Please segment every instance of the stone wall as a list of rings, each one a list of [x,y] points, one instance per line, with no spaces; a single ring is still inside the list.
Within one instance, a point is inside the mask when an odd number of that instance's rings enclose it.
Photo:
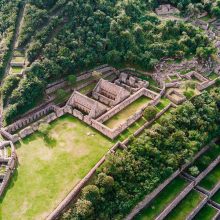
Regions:
[[[178,105],[184,102],[185,100],[186,102],[186,97],[180,93],[176,90],[175,89],[171,89],[173,90],[168,91],[167,95],[166,95],[169,100],[170,100],[177,105]]]
[[[98,71],[102,73],[103,74],[112,74],[112,71],[116,71],[115,70],[114,68],[107,65],[103,65],[101,66],[96,68],[92,70],[84,72],[77,76],[76,81],[77,82],[87,79],[88,79],[92,76],[92,72],[94,71]],[[46,89],[46,94],[50,94],[55,92],[57,90],[65,87],[69,84],[68,83],[65,79],[62,79],[48,85]]]
[[[155,199],[158,194],[169,184],[180,174],[180,172],[188,167],[198,158],[209,149],[209,145],[207,145],[204,147],[196,154],[191,162],[185,164],[181,169],[176,171],[167,179],[161,184],[153,191],[144,198],[144,200],[143,200],[134,207],[130,213],[124,220],[131,220],[143,209],[148,206],[153,199]]]
[[[10,178],[13,173],[14,170],[16,166],[17,157],[16,155],[15,148],[12,142],[10,141],[3,141],[5,142],[1,143],[1,147],[6,147],[4,146],[10,145],[11,149],[11,156],[9,160],[8,161],[8,162],[5,174],[4,175],[3,181],[0,186],[0,197],[1,197],[5,189],[6,188]]]
[[[194,187],[194,182],[190,183],[176,198],[164,209],[165,210],[158,215],[160,216],[157,216],[155,220],[162,220],[177,206],[188,194]]]
[[[183,200],[194,187],[196,185],[210,172],[219,164],[220,160],[220,156],[218,156],[199,176],[195,178],[195,180],[188,185],[171,203],[162,211],[156,219],[157,220],[161,220],[165,218],[179,203]],[[200,209],[201,207],[199,206],[196,208]],[[196,210],[193,211],[196,213]],[[193,216],[193,213],[192,214]]]
[[[210,81],[206,81],[202,83],[197,84],[197,86],[196,86],[199,91],[201,91],[215,84],[217,79]]]
[[[156,99],[158,96],[158,94],[152,91],[148,90],[144,88],[142,88],[142,89],[138,91],[122,102],[116,106],[114,107],[106,113],[102,115],[102,116],[97,119],[98,122],[102,123],[106,121],[119,112],[126,107],[139,98],[144,95],[152,99]]]
[[[31,113],[25,117],[4,128],[6,132],[13,133],[22,128],[33,122],[38,120],[49,113],[49,112],[53,111],[54,107],[55,106],[51,103],[50,103],[45,106],[41,108],[37,111],[35,111],[32,113]]]
[[[196,207],[197,208],[194,208],[192,212],[187,216],[186,220],[192,220],[196,215],[204,206],[207,202],[209,198],[206,196],[205,197]]]

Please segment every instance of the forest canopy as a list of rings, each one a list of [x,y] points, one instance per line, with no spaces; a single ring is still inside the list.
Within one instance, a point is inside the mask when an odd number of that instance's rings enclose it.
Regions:
[[[31,65],[24,78],[18,82],[18,88],[13,91],[10,86],[13,83],[8,83],[4,90],[8,95],[4,97],[4,101],[7,105],[4,116],[6,123],[10,123],[17,116],[25,112],[34,106],[42,95],[47,83],[74,73],[106,63],[115,66],[134,66],[141,69],[151,71],[161,58],[168,57],[179,59],[193,55],[197,55],[202,59],[206,59],[213,53],[214,49],[207,36],[198,28],[188,23],[181,21],[162,21],[157,17],[153,11],[159,2],[153,1],[134,0],[126,1],[121,0],[115,1],[105,0],[101,1],[77,0],[71,1],[30,1],[26,7],[26,15],[19,40],[20,45],[24,46],[27,50],[27,57]],[[33,80],[38,88],[31,97],[27,95]]]

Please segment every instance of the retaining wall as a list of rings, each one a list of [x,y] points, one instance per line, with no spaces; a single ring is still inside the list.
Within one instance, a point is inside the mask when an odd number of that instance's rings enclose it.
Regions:
[[[161,184],[153,191],[149,194],[139,203],[133,208],[129,215],[128,214],[124,220],[131,220],[144,208],[148,206],[153,199],[155,199],[158,194],[179,175],[181,171],[185,169],[189,166],[198,158],[209,149],[209,145],[207,145],[201,149],[194,157],[192,161],[183,165],[180,170],[175,171],[170,177]],[[215,141],[216,141],[216,139],[212,140]],[[123,143],[124,145],[124,142]]]
[[[162,220],[178,205],[186,196],[194,187],[196,185],[210,172],[219,164],[220,160],[220,156],[218,156],[202,173],[181,192],[169,205],[165,208],[163,212],[161,212],[159,216],[155,219],[158,220]],[[200,205],[199,207],[198,205],[198,212],[201,208]],[[192,211],[196,214],[197,209]],[[189,218],[191,216],[190,214]],[[192,215],[193,217],[193,212]]]

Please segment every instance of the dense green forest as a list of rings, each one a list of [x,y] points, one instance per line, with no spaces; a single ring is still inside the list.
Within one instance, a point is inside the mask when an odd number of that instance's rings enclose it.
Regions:
[[[152,12],[159,3],[156,1],[133,0],[127,1],[120,0],[116,1],[105,0],[101,1],[77,0],[71,1],[29,1],[26,7],[24,21],[19,39],[19,43],[20,47],[25,48],[30,65],[26,72],[26,76],[21,79],[17,80],[16,76],[6,78],[2,91],[4,104],[6,105],[4,117],[6,122],[9,123],[19,115],[25,112],[34,106],[43,96],[44,90],[47,83],[55,80],[70,74],[75,74],[80,71],[96,66],[100,64],[108,63],[115,66],[134,66],[146,70],[151,70],[159,61],[162,57],[172,57],[180,59],[187,56],[196,55],[206,59],[214,50],[206,35],[202,31],[188,23],[180,21],[162,21]]]
[[[1,79],[8,60],[9,54],[11,51],[11,46],[14,35],[17,17],[20,6],[20,0],[9,0],[11,1],[5,0],[0,0],[0,77]]]
[[[220,88],[212,89],[211,93],[206,92],[201,95],[196,97],[191,101],[185,103],[167,115],[162,117],[159,124],[157,123],[150,129],[146,130],[139,138],[133,140],[127,150],[117,152],[109,157],[98,173],[92,184],[87,186],[83,189],[80,197],[71,209],[64,214],[62,218],[66,220],[75,219],[121,219],[146,195],[167,178],[177,169],[182,165],[192,159],[193,155],[214,137],[218,135],[220,131],[220,126],[219,122],[220,116]]]

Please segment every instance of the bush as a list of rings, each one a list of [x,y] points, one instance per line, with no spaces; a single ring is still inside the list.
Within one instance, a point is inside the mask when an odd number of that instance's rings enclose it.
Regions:
[[[148,121],[149,121],[155,118],[157,114],[157,111],[156,107],[152,106],[150,106],[146,108],[144,112],[144,118]]]
[[[197,176],[199,174],[199,170],[198,167],[194,166],[193,166],[189,168],[189,171],[192,176]]]

